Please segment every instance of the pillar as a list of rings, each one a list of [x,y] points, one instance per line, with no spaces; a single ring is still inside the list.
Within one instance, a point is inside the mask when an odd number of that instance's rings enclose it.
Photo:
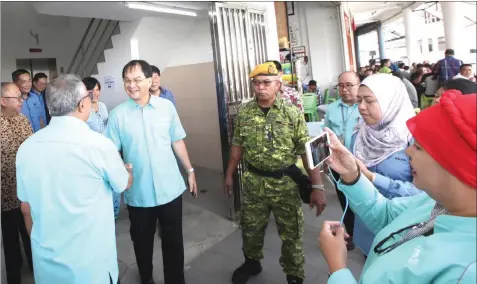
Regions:
[[[472,6],[463,2],[445,2],[440,2],[442,10],[444,29],[446,45],[446,49],[453,49],[455,52],[457,58],[461,57],[466,57],[469,53],[469,49],[470,49],[467,38],[464,36],[465,32],[465,9],[475,9],[475,6]]]
[[[387,59],[385,53],[385,43],[382,28],[382,26],[383,25],[379,24],[376,31],[377,31],[378,41],[378,45],[379,49],[380,59]]]
[[[354,46],[356,61],[356,68],[358,72],[359,70],[359,68],[362,67],[360,60],[359,39],[358,41],[359,38],[356,32],[356,30],[353,34],[354,40]],[[363,64],[366,65],[368,64]]]
[[[418,17],[417,13],[413,12],[411,8],[406,8],[403,12],[404,24],[405,30],[406,46],[408,61],[408,67],[414,62],[419,63],[419,53],[420,55],[418,44],[418,35],[416,27],[417,27],[419,22],[417,17]]]

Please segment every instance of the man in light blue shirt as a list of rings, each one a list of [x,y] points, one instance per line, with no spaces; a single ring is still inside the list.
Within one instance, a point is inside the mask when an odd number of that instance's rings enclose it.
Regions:
[[[112,207],[112,191],[120,193],[132,185],[132,176],[130,166],[125,167],[115,146],[108,138],[91,130],[86,123],[90,113],[91,98],[80,78],[75,75],[62,75],[55,79],[47,91],[47,99],[53,118],[48,126],[37,132],[23,143],[19,149],[16,160],[17,180],[17,194],[20,201],[27,229],[31,236],[35,283],[40,284],[86,284],[118,283],[118,267],[114,219]]]
[[[337,136],[342,143],[350,150],[353,132],[356,126],[359,122],[361,118],[360,114],[358,110],[357,97],[358,90],[360,83],[360,79],[357,73],[350,71],[345,71],[338,78],[338,84],[340,99],[334,102],[328,106],[325,121],[325,126],[331,129]],[[354,213],[348,209],[345,216],[344,221],[345,227],[350,239],[347,241],[349,250],[354,249],[354,243],[352,242],[354,223]],[[343,193],[339,190],[335,184],[336,191],[343,210],[345,210],[346,204],[346,198]],[[332,171],[335,180],[339,180],[339,176],[336,172]]]
[[[160,79],[161,73],[160,75],[160,71],[157,66],[151,65],[152,70],[153,74],[152,79],[152,84],[150,88],[150,94],[156,96],[166,99],[172,102],[175,107],[176,107],[176,101],[174,96],[171,91],[161,86]]]
[[[153,72],[151,66],[143,60],[134,60],[125,65],[122,73],[125,89],[130,99],[119,105],[110,114],[106,134],[114,142],[118,151],[122,152],[125,163],[133,163],[135,180],[130,190],[124,193],[131,223],[130,231],[142,283],[147,284],[155,283],[152,276],[153,267],[152,263],[154,239],[157,221],[160,221],[165,284],[184,284],[184,254],[182,230],[182,193],[187,189],[173,153],[175,153],[187,172],[190,190],[196,197],[197,189],[194,171],[190,163],[186,147],[183,140],[186,136],[175,108],[170,101],[150,94]]]

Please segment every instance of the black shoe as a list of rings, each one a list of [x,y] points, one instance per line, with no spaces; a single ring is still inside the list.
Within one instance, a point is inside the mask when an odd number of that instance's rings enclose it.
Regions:
[[[290,284],[303,284],[303,279],[295,276],[289,275],[287,275],[287,283]]]
[[[155,284],[155,282],[153,278],[152,278],[147,281],[142,281],[142,283],[140,284]]]
[[[260,261],[247,258],[246,257],[245,263],[235,270],[232,277],[232,283],[235,284],[246,284],[250,276],[255,276],[262,272],[262,267]]]
[[[351,237],[347,238],[345,240],[347,243],[347,249],[348,251],[353,250],[355,249],[355,245],[353,241],[353,238]]]

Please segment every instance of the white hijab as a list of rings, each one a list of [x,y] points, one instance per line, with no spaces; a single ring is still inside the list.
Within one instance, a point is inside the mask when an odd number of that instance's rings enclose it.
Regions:
[[[358,132],[354,146],[354,155],[368,167],[376,165],[380,163],[395,153],[408,147],[411,135],[406,125],[406,121],[416,115],[410,100],[405,86],[400,79],[389,74],[376,74],[366,78],[361,84],[367,86],[374,94],[381,109],[382,119],[379,123],[371,126],[363,122],[356,127]]]

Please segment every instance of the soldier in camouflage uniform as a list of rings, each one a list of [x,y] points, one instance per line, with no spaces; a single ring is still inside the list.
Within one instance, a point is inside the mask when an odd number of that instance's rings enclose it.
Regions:
[[[245,263],[234,272],[232,279],[233,284],[243,284],[247,282],[249,277],[260,273],[262,269],[260,261],[263,257],[262,251],[266,229],[271,211],[274,215],[279,234],[282,240],[282,246],[280,262],[287,276],[288,283],[302,283],[305,276],[304,269],[304,255],[302,247],[302,240],[304,229],[304,221],[301,201],[296,183],[289,176],[273,177],[268,177],[258,174],[256,169],[267,173],[280,171],[297,162],[297,155],[301,155],[306,162],[305,144],[309,139],[308,131],[304,117],[298,108],[280,98],[279,92],[281,85],[276,67],[273,63],[265,63],[256,67],[250,75],[256,99],[242,106],[238,111],[231,150],[231,155],[225,179],[225,187],[230,195],[233,182],[233,175],[242,157],[248,165],[243,177],[244,196],[241,217],[241,225]],[[326,205],[326,199],[324,193],[319,170],[308,171],[314,187],[320,188],[312,191],[310,205],[317,207],[317,215],[321,214]]]

